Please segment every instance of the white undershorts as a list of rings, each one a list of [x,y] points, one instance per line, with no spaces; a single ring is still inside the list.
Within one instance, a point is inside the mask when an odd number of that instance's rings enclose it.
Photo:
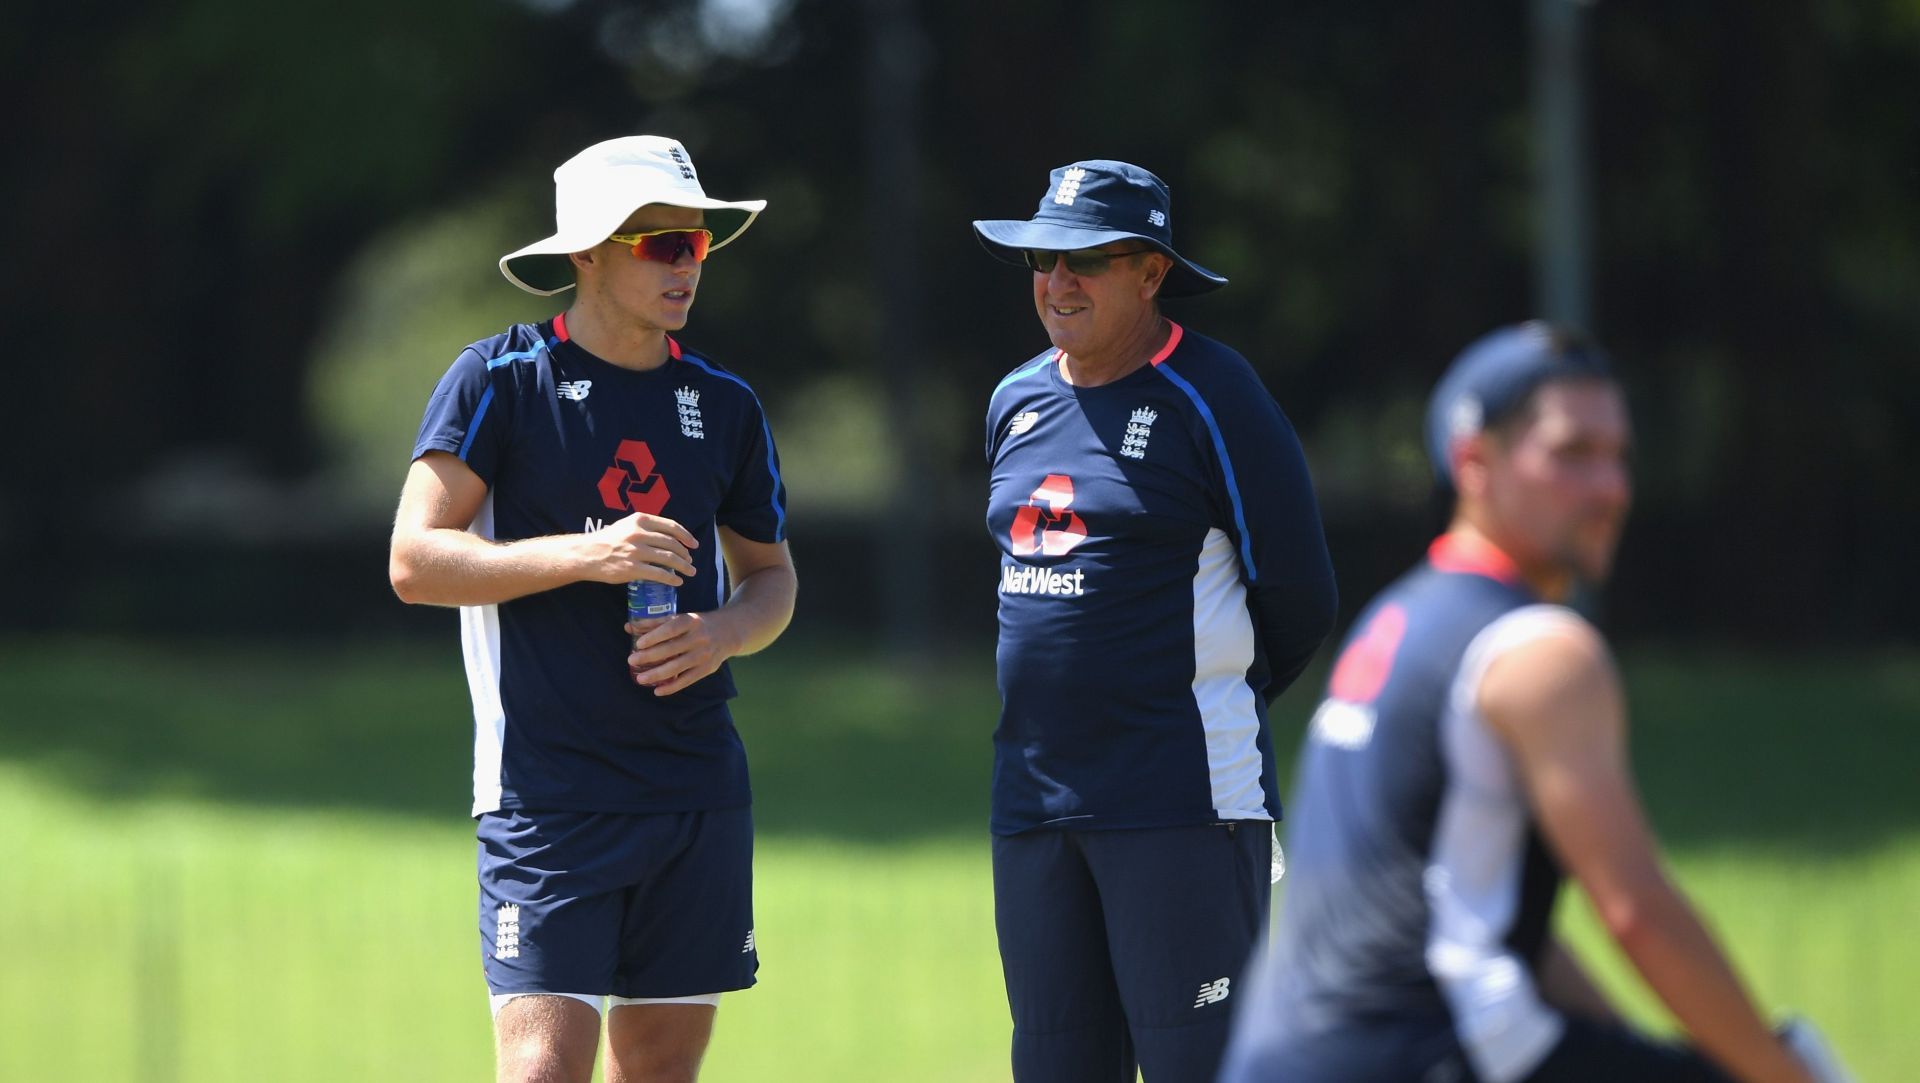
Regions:
[[[511,1000],[526,996],[557,996],[577,1000],[590,1006],[598,1013],[603,1013],[608,1008],[635,1005],[672,1004],[697,1004],[717,1007],[721,994],[715,993],[656,998],[635,998],[568,993],[532,992],[516,992],[490,995],[492,1016],[497,1017],[503,1007]]]

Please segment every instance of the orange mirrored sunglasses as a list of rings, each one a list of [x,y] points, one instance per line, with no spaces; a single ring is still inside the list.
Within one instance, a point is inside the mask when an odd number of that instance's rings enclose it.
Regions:
[[[690,252],[697,263],[705,260],[711,244],[713,233],[703,228],[671,228],[634,233],[612,234],[608,240],[630,246],[634,257],[670,264],[675,263],[683,252]]]

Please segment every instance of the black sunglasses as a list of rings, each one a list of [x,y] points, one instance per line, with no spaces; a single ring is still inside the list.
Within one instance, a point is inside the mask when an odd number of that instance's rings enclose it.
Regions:
[[[1092,277],[1104,274],[1110,267],[1113,260],[1157,250],[1149,247],[1132,250],[1111,253],[1093,249],[1071,251],[1041,250],[1036,249],[1022,250],[1023,261],[1032,270],[1039,273],[1051,273],[1063,255],[1067,268],[1074,275]]]

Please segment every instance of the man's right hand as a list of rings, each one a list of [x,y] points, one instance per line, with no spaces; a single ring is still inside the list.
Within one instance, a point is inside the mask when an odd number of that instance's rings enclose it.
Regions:
[[[389,565],[390,578],[397,595],[407,603],[452,606],[487,606],[581,581],[622,584],[641,578],[677,586],[695,570],[687,554],[700,543],[680,524],[662,516],[634,513],[594,531],[498,541],[477,535],[471,527],[482,510],[489,488],[464,462],[448,452],[432,451],[423,455],[411,465],[396,515]]]
[[[596,530],[578,536],[576,547],[581,563],[580,579],[618,584],[642,579],[678,586],[696,572],[688,551],[699,547],[699,541],[679,523],[666,517],[636,512]]]

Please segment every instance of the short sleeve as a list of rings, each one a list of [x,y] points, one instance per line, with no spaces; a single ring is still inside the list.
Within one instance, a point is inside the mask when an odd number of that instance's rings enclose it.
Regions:
[[[715,514],[716,522],[752,541],[770,543],[786,540],[786,502],[787,496],[771,431],[758,399],[749,393],[741,424],[735,430],[739,448],[734,477]]]
[[[432,450],[453,453],[491,487],[504,445],[510,407],[499,395],[485,358],[471,347],[461,353],[440,380],[428,403],[412,455],[415,460]]]

